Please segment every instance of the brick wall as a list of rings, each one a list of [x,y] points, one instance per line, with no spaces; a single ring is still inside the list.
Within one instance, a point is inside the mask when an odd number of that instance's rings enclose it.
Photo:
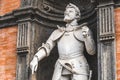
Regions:
[[[120,8],[116,8],[115,11],[115,18],[116,32],[116,59],[117,65],[116,63],[117,67],[117,80],[120,80]]]
[[[19,8],[20,4],[20,0],[0,0],[0,16],[5,15],[7,13],[11,12],[16,9]]]
[[[15,80],[16,78],[16,64],[17,60],[16,57],[17,59],[16,49],[17,33],[17,26],[12,26],[5,28],[1,28],[0,31],[0,80]],[[20,4],[20,0],[0,0],[0,16],[2,16],[9,13],[18,8],[19,8]]]
[[[0,80],[15,80],[16,72],[16,46],[17,32],[17,27],[15,26],[13,27],[11,27],[0,29]]]

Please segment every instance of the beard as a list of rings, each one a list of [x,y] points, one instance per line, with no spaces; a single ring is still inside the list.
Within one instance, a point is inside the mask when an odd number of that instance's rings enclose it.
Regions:
[[[65,15],[64,20],[64,21],[68,23],[72,21],[73,20],[69,15]]]

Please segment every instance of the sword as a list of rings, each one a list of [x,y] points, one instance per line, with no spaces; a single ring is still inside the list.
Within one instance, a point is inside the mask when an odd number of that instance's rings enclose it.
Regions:
[[[92,76],[92,70],[90,70],[89,75],[89,79],[87,80],[91,80]]]

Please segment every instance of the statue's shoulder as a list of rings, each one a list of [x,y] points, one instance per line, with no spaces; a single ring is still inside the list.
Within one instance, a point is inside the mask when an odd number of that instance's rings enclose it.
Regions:
[[[82,33],[82,27],[86,27],[87,25],[87,23],[82,23],[84,24],[79,25],[77,29],[74,31],[74,35],[76,38],[77,39],[80,41],[83,41],[84,39]]]
[[[88,25],[88,23],[85,23],[81,24],[77,27],[80,27],[76,30],[79,30],[83,27],[87,27]]]
[[[87,26],[89,24],[87,23],[83,23],[79,26]]]
[[[53,40],[54,41],[58,40],[64,33],[65,31],[62,30],[58,28],[59,29],[54,30],[51,35]]]
[[[65,32],[64,31],[58,28],[59,29],[55,29],[52,33],[53,34],[57,34]]]

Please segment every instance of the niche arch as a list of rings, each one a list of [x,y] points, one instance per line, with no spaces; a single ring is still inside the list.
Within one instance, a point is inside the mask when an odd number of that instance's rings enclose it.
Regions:
[[[96,6],[93,1],[92,3],[90,0],[61,0],[63,1],[59,0],[37,0],[37,7],[39,10],[38,14],[40,15],[40,19],[43,20],[39,22],[42,28],[42,31],[40,36],[41,40],[41,42],[45,42],[48,38],[52,31],[58,27],[56,25],[64,26],[66,24],[63,21],[64,12],[65,8],[68,3],[72,3],[78,6],[80,10],[82,15],[81,16],[81,21],[80,19],[79,24],[86,22],[88,23],[88,27],[92,30],[95,42],[96,42],[96,49],[97,49],[97,14],[95,8]],[[37,73],[37,80],[48,80],[52,79],[52,76],[54,68],[55,63],[58,57],[57,47],[55,47],[52,51],[50,55],[50,56],[45,59],[43,59],[40,63],[39,61],[39,65]],[[96,52],[96,54],[93,56],[88,55],[85,51],[85,55],[87,59],[91,69],[93,70],[92,79],[93,80],[97,80],[98,78],[98,71],[97,60],[98,62],[97,57],[97,50]],[[42,35],[43,33],[44,35],[44,36]]]

